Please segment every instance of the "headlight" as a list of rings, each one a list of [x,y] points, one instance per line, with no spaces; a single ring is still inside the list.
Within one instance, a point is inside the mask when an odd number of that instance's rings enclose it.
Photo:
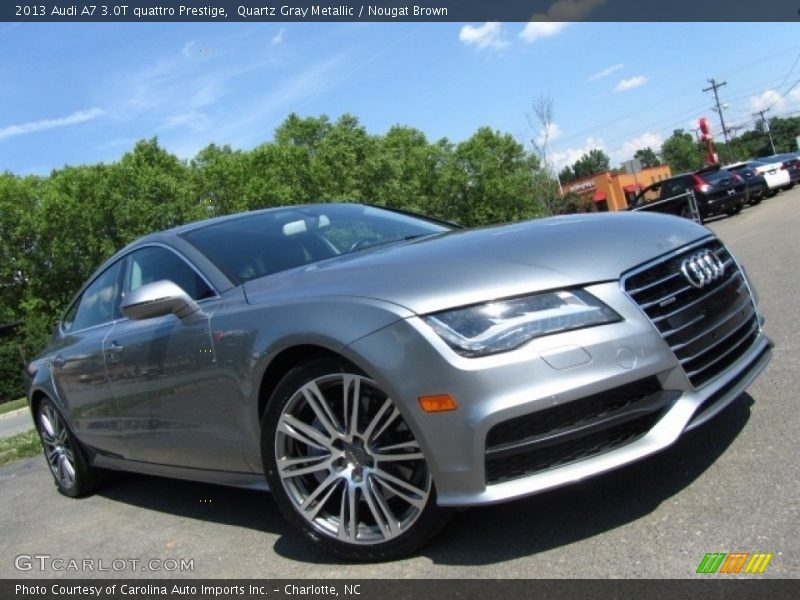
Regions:
[[[549,292],[521,298],[498,301],[470,307],[434,313],[423,318],[450,347],[462,356],[475,357],[511,350],[535,338],[559,332],[620,321],[621,317],[613,310],[584,290]]]

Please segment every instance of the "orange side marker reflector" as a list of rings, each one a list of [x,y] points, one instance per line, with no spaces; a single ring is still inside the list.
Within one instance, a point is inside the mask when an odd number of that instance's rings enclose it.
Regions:
[[[419,397],[418,401],[423,411],[428,413],[455,411],[458,407],[456,401],[448,394],[442,394],[440,395],[432,395]]]

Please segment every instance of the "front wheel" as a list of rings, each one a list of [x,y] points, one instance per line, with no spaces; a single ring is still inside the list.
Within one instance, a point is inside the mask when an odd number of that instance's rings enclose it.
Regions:
[[[99,485],[101,478],[99,471],[88,464],[83,449],[71,432],[59,411],[49,399],[42,399],[38,405],[36,411],[36,423],[46,459],[58,491],[66,496],[78,497],[91,493]]]
[[[279,384],[269,401],[262,425],[262,455],[267,479],[277,504],[287,519],[302,530],[306,536],[322,547],[353,560],[385,560],[408,554],[424,544],[444,526],[450,511],[437,506],[435,487],[421,448],[394,402],[373,380],[345,361],[336,359],[318,359],[303,364],[290,371]]]

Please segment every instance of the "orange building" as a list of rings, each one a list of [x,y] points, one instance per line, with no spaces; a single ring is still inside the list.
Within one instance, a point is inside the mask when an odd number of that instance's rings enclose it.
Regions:
[[[580,196],[588,206],[591,200],[596,211],[612,211],[625,210],[630,204],[640,190],[656,182],[671,177],[671,168],[665,165],[642,169],[632,174],[625,173],[615,174],[605,172],[566,183],[562,185],[563,192],[573,192]]]

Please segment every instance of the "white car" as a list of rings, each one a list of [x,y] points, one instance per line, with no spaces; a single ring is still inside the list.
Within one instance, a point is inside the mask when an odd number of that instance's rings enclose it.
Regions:
[[[788,188],[791,184],[789,171],[783,167],[783,162],[779,161],[775,162],[767,160],[763,161],[758,160],[747,163],[755,169],[756,173],[764,177],[768,187],[770,196],[777,194],[779,190]]]

